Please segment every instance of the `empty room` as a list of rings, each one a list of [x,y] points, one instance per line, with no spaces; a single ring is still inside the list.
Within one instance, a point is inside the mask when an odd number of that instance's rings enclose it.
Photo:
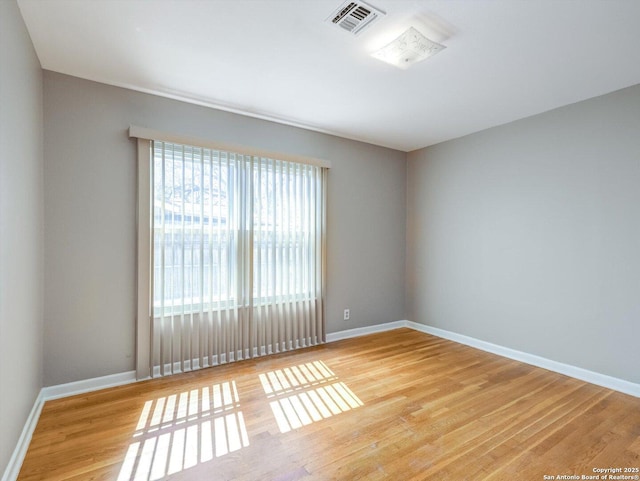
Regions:
[[[0,0],[0,480],[453,480],[640,480],[640,2],[635,0]]]

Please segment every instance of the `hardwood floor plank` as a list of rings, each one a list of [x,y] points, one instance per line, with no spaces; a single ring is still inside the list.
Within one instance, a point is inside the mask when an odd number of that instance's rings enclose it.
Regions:
[[[301,350],[46,402],[18,479],[22,480],[107,480],[130,481],[138,479],[282,481],[342,479],[463,480],[543,479],[543,475],[592,474],[593,467],[640,466],[640,399],[408,329],[401,329]]]

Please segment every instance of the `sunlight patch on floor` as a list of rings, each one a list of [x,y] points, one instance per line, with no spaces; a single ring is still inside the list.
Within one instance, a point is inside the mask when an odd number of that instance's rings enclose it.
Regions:
[[[270,406],[281,433],[285,433],[341,413],[363,406],[363,402],[353,393],[345,383],[340,381],[323,361],[314,361],[303,364],[260,374],[259,377],[264,391],[270,401]]]
[[[118,477],[119,481],[158,480],[192,467],[249,446],[249,441],[235,381],[231,381],[205,387],[146,401],[138,420],[132,442],[129,446]]]

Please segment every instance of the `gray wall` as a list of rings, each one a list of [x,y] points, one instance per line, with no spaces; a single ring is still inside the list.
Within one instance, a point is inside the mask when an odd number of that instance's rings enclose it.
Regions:
[[[640,379],[640,252],[640,86],[636,86],[408,154],[407,174],[407,315],[412,320],[637,383]]]
[[[44,382],[47,386],[134,369],[135,267],[135,142],[127,138],[127,128],[131,124],[177,133],[331,160],[333,165],[329,175],[328,210],[328,332],[404,319],[405,186],[406,170],[405,153],[326,135],[122,89],[45,71],[44,76],[45,160],[45,352]],[[351,321],[342,321],[342,308],[351,308]]]
[[[42,155],[42,72],[15,1],[0,0],[0,475],[4,471],[42,385],[43,232]]]

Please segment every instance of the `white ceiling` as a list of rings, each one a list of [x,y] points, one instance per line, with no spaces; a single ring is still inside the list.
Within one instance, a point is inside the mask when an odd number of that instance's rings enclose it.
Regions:
[[[17,0],[43,68],[83,78],[203,104],[402,150],[409,151],[640,83],[640,0],[372,0],[368,3],[388,13],[355,37],[324,21],[343,1],[337,0]],[[407,70],[400,70],[368,56],[411,25],[429,37],[448,46],[445,51]]]

